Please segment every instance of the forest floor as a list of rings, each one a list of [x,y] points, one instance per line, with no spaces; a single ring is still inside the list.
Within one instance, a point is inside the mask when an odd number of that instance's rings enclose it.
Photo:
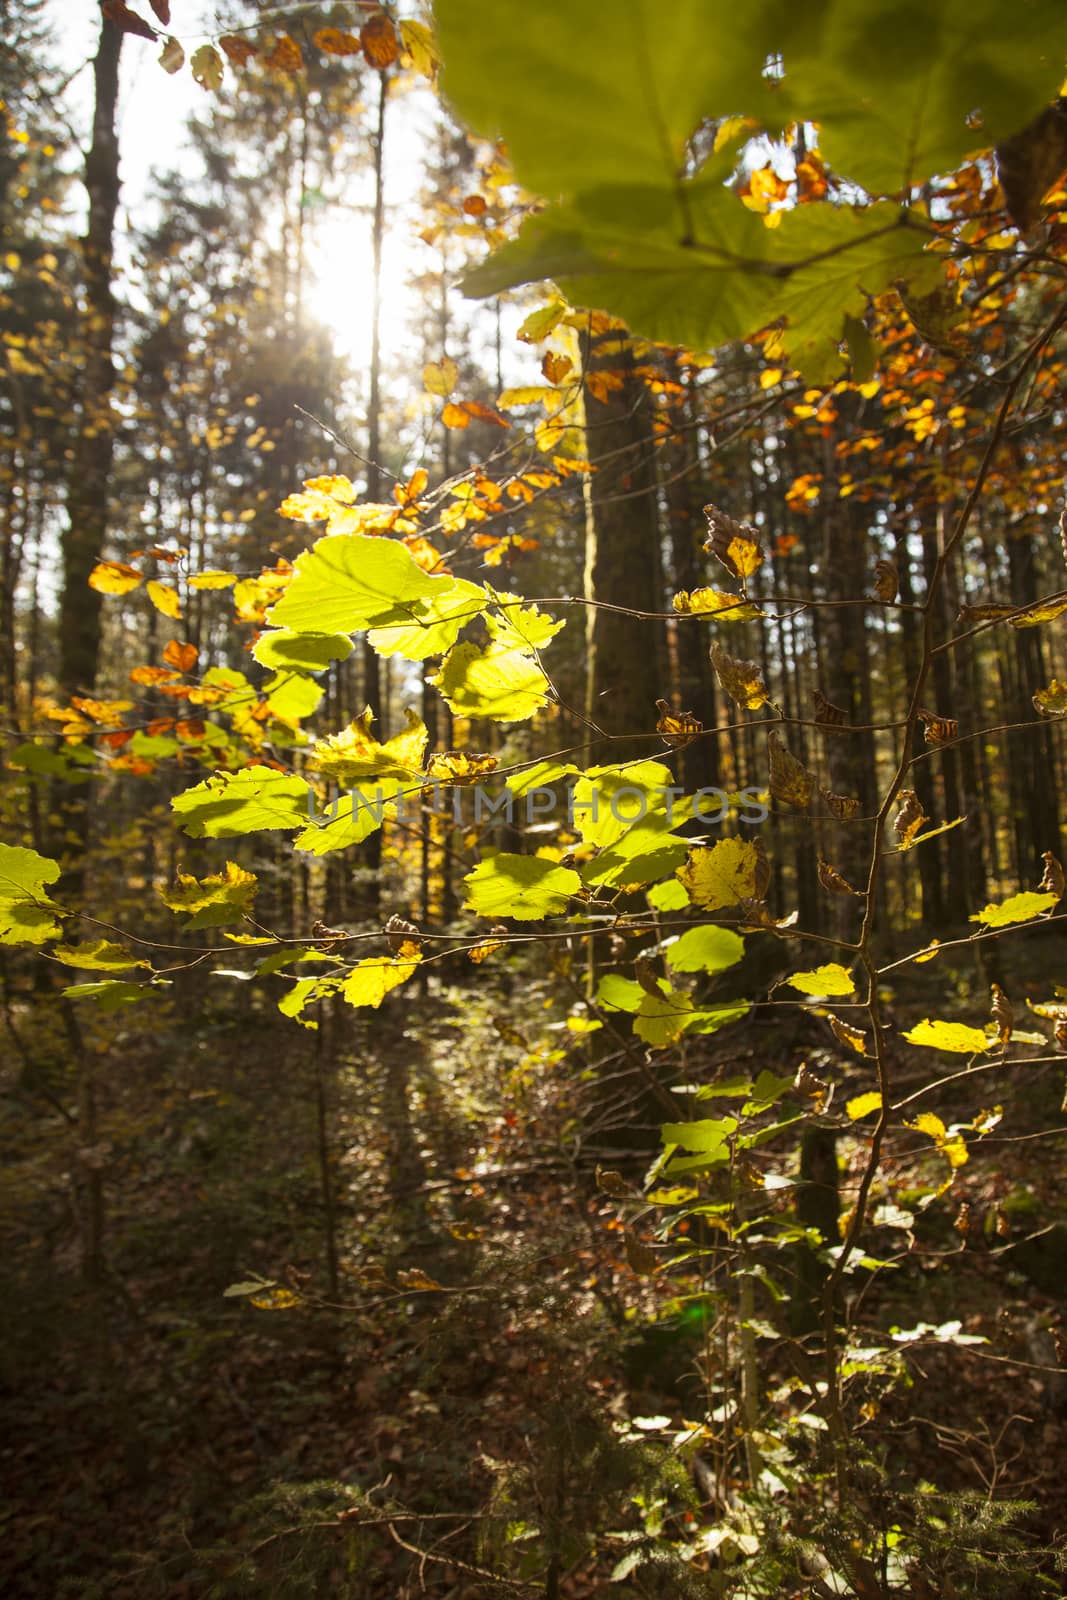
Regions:
[[[163,1026],[126,1021],[102,1058],[107,1276],[99,1289],[86,1288],[79,1273],[71,1128],[25,1085],[23,1063],[8,1060],[0,1118],[6,1173],[0,1198],[0,1286],[4,1307],[1,1588],[8,1596],[167,1600],[206,1596],[430,1596],[675,1594],[609,1578],[647,1513],[653,1479],[676,1544],[716,1519],[712,1486],[671,1444],[706,1404],[697,1373],[703,1335],[678,1317],[677,1284],[636,1273],[628,1261],[619,1203],[598,1190],[578,1139],[581,1050],[532,974],[512,978],[528,1037],[517,1032],[507,977],[482,971],[426,998],[390,999],[370,1023],[347,1016],[335,1051],[263,1011],[223,1005],[190,1021],[175,1004]],[[1043,1542],[1062,1537],[1067,1517],[1062,1461],[1067,1440],[1067,1376],[1054,1373],[1067,1279],[1062,1233],[1045,1229],[1065,1215],[1063,1150],[1039,1136],[1057,1116],[1064,1073],[1054,1066],[996,1083],[1006,1117],[926,1218],[918,1251],[861,1299],[864,1323],[883,1327],[956,1322],[989,1344],[917,1343],[906,1374],[870,1411],[904,1480],[1036,1502],[1027,1526]],[[758,1017],[740,1037],[777,1071],[794,1071],[803,1042]],[[317,1091],[321,1080],[326,1105],[339,1288],[330,1292]],[[858,1134],[843,1145],[843,1188],[864,1147]],[[903,1153],[894,1180],[904,1184],[929,1158]],[[224,1293],[259,1276],[275,1286],[256,1296]],[[923,1011],[927,968],[908,1005]],[[766,1380],[780,1380],[772,1347]]]

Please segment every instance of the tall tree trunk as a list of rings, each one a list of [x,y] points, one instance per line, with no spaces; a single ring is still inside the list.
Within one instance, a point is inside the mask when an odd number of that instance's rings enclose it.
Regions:
[[[69,523],[63,538],[63,586],[60,613],[60,683],[65,692],[92,691],[96,679],[100,639],[100,597],[88,587],[88,578],[105,544],[108,527],[108,493],[113,454],[111,399],[114,382],[113,349],[115,306],[112,284],[114,226],[119,194],[119,151],[116,123],[122,31],[101,15],[101,31],[94,65],[95,99],[92,139],[85,165],[84,181],[89,203],[88,226],[82,249],[87,314],[83,334],[85,354],[81,390],[81,424],[75,446],[67,500]]]
[[[592,727],[588,731],[594,758],[602,763],[654,757],[658,746],[647,736],[656,726],[655,700],[661,696],[661,674],[655,635],[647,622],[616,608],[659,609],[659,561],[656,493],[649,400],[646,388],[636,375],[632,345],[615,329],[590,336],[585,394],[587,454],[593,470],[586,481],[586,599],[591,602],[587,617],[587,718],[612,741],[597,743]]]

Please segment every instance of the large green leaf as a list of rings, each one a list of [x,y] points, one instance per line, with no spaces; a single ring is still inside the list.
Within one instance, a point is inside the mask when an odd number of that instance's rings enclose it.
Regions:
[[[218,773],[173,798],[172,809],[180,816],[182,829],[192,837],[226,838],[254,832],[296,828],[307,822],[309,813],[309,787],[306,780],[258,764],[234,773]]]
[[[25,943],[40,944],[57,935],[60,931],[56,916],[58,909],[45,892],[45,885],[53,883],[61,876],[59,864],[30,849],[0,844],[0,943],[9,944]]]
[[[545,674],[532,655],[494,642],[482,649],[471,642],[455,645],[444,659],[438,672],[432,679],[455,714],[467,717],[482,717],[503,722],[526,720],[545,704],[550,687]]]
[[[498,852],[480,863],[464,880],[468,890],[468,906],[483,916],[532,920],[567,912],[571,898],[582,888],[578,873],[548,860],[505,852]]]
[[[488,600],[486,590],[481,586],[460,579],[454,581],[452,588],[432,597],[414,602],[407,618],[372,629],[368,635],[371,646],[380,656],[398,655],[408,660],[419,661],[442,654],[454,644],[462,627],[481,614]]]
[[[442,595],[455,585],[451,577],[426,575],[406,548],[395,540],[357,535],[326,535],[296,559],[296,575],[268,616],[271,624],[304,633],[348,633],[374,625],[403,620],[410,614],[410,603]]]

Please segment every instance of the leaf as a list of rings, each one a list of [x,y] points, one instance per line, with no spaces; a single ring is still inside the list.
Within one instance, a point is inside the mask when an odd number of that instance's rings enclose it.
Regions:
[[[795,810],[807,810],[810,806],[815,788],[815,778],[787,749],[776,730],[771,729],[768,735],[769,767],[769,786],[772,797]]]
[[[138,587],[142,581],[142,574],[135,568],[124,563],[105,561],[97,564],[89,574],[88,585],[100,594],[119,595],[127,593]]]
[[[199,651],[196,645],[191,643],[172,640],[167,643],[163,651],[163,661],[182,674],[191,672],[199,657]]]
[[[760,608],[746,599],[708,586],[691,592],[682,591],[674,596],[672,602],[674,610],[684,615],[709,615],[728,622],[752,620],[764,614]]]
[[[744,939],[731,929],[707,924],[690,929],[669,944],[664,952],[666,962],[674,971],[683,973],[700,972],[713,974],[726,970],[741,960],[744,954]]]
[[[332,661],[345,661],[351,653],[354,643],[346,633],[307,633],[284,628],[264,631],[252,649],[252,656],[260,665],[280,672],[295,671],[317,674],[327,669]]]
[[[344,57],[361,54],[362,48],[361,42],[355,35],[334,27],[328,27],[317,30],[312,36],[312,41],[316,48],[326,54],[338,57]]]
[[[344,796],[329,810],[328,820],[311,822],[294,840],[294,850],[321,856],[361,842],[382,826],[383,821],[397,816],[397,799],[411,787],[405,779],[379,778],[373,783]]]
[[[463,627],[483,614],[488,598],[486,588],[458,578],[451,588],[438,596],[413,602],[407,609],[409,614],[405,620],[369,630],[368,639],[375,652],[384,657],[397,655],[411,661],[421,661],[450,650]]]
[[[956,1023],[925,1019],[902,1036],[911,1044],[963,1054],[972,1054],[988,1050],[990,1042],[983,1030]]]
[[[150,961],[137,958],[124,946],[103,939],[75,946],[55,946],[51,953],[64,964],[80,970],[95,970],[113,972],[142,968],[152,970]]]
[[[839,1042],[861,1055],[869,1055],[866,1036],[863,1030],[827,1011],[825,1014],[832,1031]]]
[[[383,71],[394,63],[399,55],[400,43],[393,22],[384,11],[376,11],[364,24],[360,32],[360,39],[367,65],[376,70]]]
[[[1046,193],[1067,168],[1067,105],[1062,98],[1041,109],[1035,120],[996,147],[997,166],[1008,213],[1013,223],[1023,232],[1028,232],[1041,217],[1041,202]]]
[[[711,650],[711,660],[722,688],[741,709],[756,710],[769,701],[769,696],[759,664],[754,661],[735,658],[723,652],[717,644],[713,644]]]
[[[1067,611],[1067,599],[1039,603],[1008,619],[1011,626],[1017,629],[1037,626],[1057,618]]]
[[[184,926],[190,929],[222,926],[238,922],[249,915],[258,886],[256,876],[229,860],[223,871],[200,880],[193,876],[178,872],[176,888],[172,889],[158,889],[159,897],[172,913],[189,913],[190,919]]]
[[[894,820],[893,827],[900,841],[900,849],[907,849],[914,843],[919,830],[928,819],[914,790],[905,789],[900,791],[898,798],[899,804]]]
[[[676,1145],[695,1153],[707,1154],[725,1149],[728,1139],[738,1128],[738,1120],[732,1116],[719,1119],[706,1119],[683,1123],[665,1124],[661,1127],[661,1138],[666,1145]]]
[[[410,979],[417,969],[421,959],[417,946],[412,943],[404,946],[401,953],[389,958],[372,958],[359,962],[349,973],[341,989],[344,1000],[354,1007],[378,1007],[387,994]]]
[[[1067,889],[1063,866],[1056,856],[1050,851],[1045,851],[1042,856],[1044,864],[1044,872],[1039,887],[1039,891],[1055,894],[1057,900],[1062,899]]]
[[[432,30],[423,23],[412,19],[402,19],[398,25],[403,50],[410,59],[413,69],[432,83],[435,79],[440,63],[440,56]]]
[[[222,35],[217,42],[231,64],[238,68],[242,68],[258,55],[256,48],[249,40],[236,35]]]
[[[101,11],[105,18],[113,23],[123,32],[155,41],[158,35],[155,29],[137,13],[125,4],[125,0],[103,0]]]
[[[819,856],[817,868],[818,878],[821,885],[830,892],[864,898],[866,892],[855,888],[829,863]]]
[[[254,765],[234,773],[217,773],[203,782],[173,797],[170,805],[178,815],[182,829],[192,837],[227,838],[254,832],[297,828],[307,823],[309,810],[309,788],[306,780],[262,765]]]
[[[855,985],[851,975],[846,968],[836,963],[830,963],[813,970],[796,973],[784,980],[791,986],[806,994],[820,996],[843,996],[855,993]]]
[[[439,363],[430,362],[423,367],[422,380],[424,389],[432,395],[446,399],[455,390],[459,374],[456,362],[450,358],[446,357]]]
[[[169,26],[171,21],[170,0],[149,0],[150,7],[159,22],[164,26]]]
[[[190,576],[188,580],[189,586],[196,590],[219,590],[235,586],[237,580],[236,575],[219,570],[212,570],[208,569]]]
[[[444,407],[441,414],[441,420],[445,427],[453,430],[462,431],[470,425],[471,415],[464,406],[449,401]]]
[[[303,65],[303,55],[299,45],[289,34],[282,34],[277,39],[273,48],[264,58],[264,65],[271,70],[291,75],[299,71]]]
[[[159,57],[159,64],[164,70],[173,75],[180,71],[185,62],[185,50],[176,38],[168,37],[165,41],[163,49]]]
[[[210,44],[204,44],[194,51],[190,59],[190,68],[195,81],[206,91],[218,91],[223,84],[224,68],[221,56]],[[220,40],[221,45],[225,48],[225,40]]]
[[[493,772],[498,765],[498,758],[489,754],[466,751],[449,751],[431,753],[426,768],[426,778],[451,785],[468,785]]]
[[[153,605],[160,613],[175,620],[181,617],[181,610],[180,599],[177,592],[172,586],[161,583],[155,580],[149,580],[146,586],[146,590]]]
[[[1061,682],[1054,677],[1047,687],[1037,690],[1031,699],[1036,710],[1042,715],[1058,718],[1067,716],[1067,682]]]
[[[60,930],[57,918],[61,911],[45,892],[45,885],[55,883],[60,875],[60,864],[29,849],[0,843],[0,944],[40,944],[58,935]]]
[[[581,890],[581,880],[576,872],[548,860],[505,852],[497,852],[480,863],[464,880],[468,893],[467,906],[478,914],[496,919],[508,917],[518,920],[532,920],[565,913],[569,908],[571,898]]]
[[[846,1113],[851,1121],[857,1121],[873,1112],[882,1110],[882,1097],[879,1091],[871,1091],[846,1101]]]
[[[408,614],[409,603],[449,593],[454,584],[453,578],[426,574],[403,545],[387,538],[340,534],[325,536],[296,559],[295,574],[281,599],[271,608],[269,622],[304,633],[351,633],[362,628],[403,620]]]
[[[712,504],[706,504],[703,509],[711,531],[704,548],[716,557],[731,575],[744,581],[758,570],[764,560],[757,530],[749,524],[740,523]]]
[[[939,1151],[946,1156],[951,1167],[957,1168],[965,1164],[970,1159],[965,1142],[959,1134],[950,1137],[941,1119],[933,1113],[925,1112],[906,1124],[909,1128],[925,1134],[934,1140]]]
[[[640,1239],[631,1229],[627,1228],[625,1232],[625,1251],[628,1265],[637,1275],[651,1276],[657,1269],[659,1262],[655,1251]]]
[[[102,1011],[109,1012],[116,1010],[121,1006],[137,1003],[147,998],[152,988],[150,984],[140,985],[119,980],[105,979],[99,981],[67,986],[61,992],[66,999],[93,999]]]
[[[343,788],[364,786],[379,778],[393,778],[413,784],[421,783],[423,759],[428,736],[422,720],[409,708],[405,713],[406,727],[382,745],[369,732],[375,717],[368,706],[347,728],[316,743],[310,753],[310,765],[312,769],[332,778]]]
[[[1061,896],[1054,892],[1021,892],[998,904],[990,903],[980,912],[969,917],[969,921],[978,922],[989,927],[1001,927],[1028,921],[1053,909]]]
[[[730,838],[718,841],[712,847],[699,847],[691,853],[684,867],[679,868],[676,875],[685,888],[692,903],[706,910],[717,910],[736,905],[749,898],[757,897],[757,879],[759,856],[756,842]]]
[[[430,679],[439,689],[452,711],[459,716],[488,718],[495,721],[510,722],[526,720],[547,702],[550,687],[542,668],[529,653],[494,642],[483,649],[472,643],[457,644],[446,655],[438,672]]]

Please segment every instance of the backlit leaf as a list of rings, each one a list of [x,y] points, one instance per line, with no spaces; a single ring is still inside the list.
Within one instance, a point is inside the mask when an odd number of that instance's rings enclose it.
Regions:
[[[526,720],[545,704],[549,693],[549,684],[538,662],[526,652],[494,642],[483,649],[472,643],[457,644],[446,655],[438,672],[432,679],[455,714],[504,722]]]
[[[708,924],[689,929],[668,945],[664,952],[666,962],[675,971],[683,973],[700,972],[712,974],[728,969],[742,959],[744,952],[744,939],[731,929]]]
[[[836,963],[829,963],[812,970],[793,974],[785,980],[791,986],[809,995],[841,996],[855,994],[855,985],[851,975],[846,968]]]
[[[711,660],[722,688],[741,709],[756,710],[769,701],[769,695],[758,662],[731,657],[715,643],[711,650]]]
[[[150,579],[146,586],[147,593],[154,607],[162,614],[173,619],[181,618],[181,608],[179,595],[173,587]]]
[[[142,581],[142,574],[135,568],[124,563],[105,561],[97,564],[89,574],[88,585],[101,594],[118,595],[127,593],[138,587]]]
[[[881,1110],[882,1104],[882,1095],[876,1091],[871,1091],[846,1101],[846,1113],[851,1121],[857,1121],[873,1112]]]
[[[222,86],[224,71],[223,61],[217,50],[209,44],[204,44],[195,50],[190,58],[190,68],[195,81],[206,91],[218,91]]]
[[[417,946],[413,943],[405,946],[402,953],[390,957],[372,958],[357,963],[345,979],[341,991],[346,1003],[356,1007],[368,1006],[377,1008],[391,991],[406,982],[416,972],[421,959]]]
[[[203,782],[175,796],[171,801],[172,809],[179,815],[181,828],[190,836],[224,838],[262,831],[296,829],[308,821],[309,789],[306,780],[262,765],[254,765],[237,772],[217,773]]]
[[[45,885],[55,883],[61,874],[59,864],[30,849],[0,843],[0,944],[41,944],[59,933],[58,908],[45,892]]]
[[[450,592],[455,581],[450,577],[426,575],[403,545],[387,538],[340,534],[325,536],[296,559],[294,575],[281,599],[273,606],[268,619],[272,624],[304,633],[351,633],[359,629],[404,619],[408,603]]]
[[[687,862],[676,874],[688,893],[692,903],[706,910],[716,910],[736,905],[741,901],[757,895],[757,880],[759,857],[756,842],[730,837],[709,847],[699,847],[691,853]]]
[[[980,912],[971,916],[969,920],[991,927],[1001,927],[1028,921],[1053,909],[1061,896],[1053,892],[1021,892],[998,904],[990,903]]]
[[[521,920],[533,920],[564,913],[569,909],[571,898],[581,890],[581,880],[576,872],[545,859],[498,851],[484,860],[463,880],[467,888],[467,905],[477,914],[498,919],[506,917]]]
[[[189,914],[190,919],[185,925],[189,929],[222,926],[237,922],[250,913],[258,885],[255,875],[229,860],[222,871],[199,880],[194,876],[178,872],[175,888],[158,890],[161,901],[173,912]]]
[[[139,968],[152,969],[149,961],[135,957],[129,949],[119,944],[101,939],[74,946],[55,946],[51,953],[64,964],[80,970],[94,970],[116,972]]]
[[[990,1041],[983,1030],[957,1023],[925,1019],[902,1036],[911,1044],[963,1054],[971,1054],[989,1049]]]

